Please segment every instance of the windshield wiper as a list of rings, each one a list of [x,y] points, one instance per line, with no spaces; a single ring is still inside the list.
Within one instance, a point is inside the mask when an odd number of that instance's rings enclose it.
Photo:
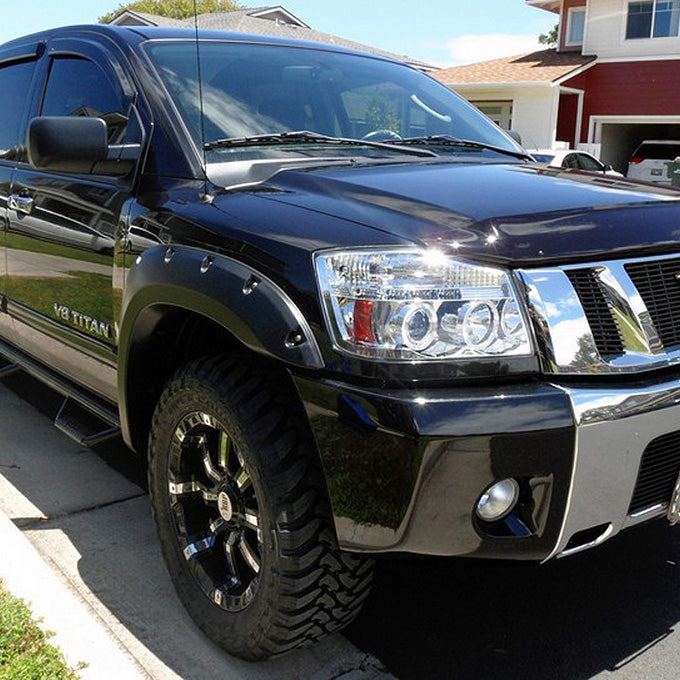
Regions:
[[[523,159],[534,160],[528,153],[508,149],[472,140],[461,139],[447,135],[430,135],[428,136],[422,136],[405,138],[397,142],[401,145],[430,145],[460,147],[489,150]]]
[[[437,157],[436,153],[426,149],[401,148],[400,142],[392,143],[387,143],[348,138],[335,137],[303,130],[278,133],[265,134],[238,138],[232,138],[218,139],[205,143],[203,149],[208,150],[227,148],[292,144],[313,144],[317,143],[322,144],[361,146],[386,150],[424,157]]]

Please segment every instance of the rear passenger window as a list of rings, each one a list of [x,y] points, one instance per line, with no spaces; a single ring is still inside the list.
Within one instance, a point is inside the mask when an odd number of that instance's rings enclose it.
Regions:
[[[0,159],[13,160],[21,160],[24,153],[23,146],[25,131],[22,126],[22,118],[29,93],[36,62],[31,61],[8,65],[0,68],[0,121]]]
[[[81,58],[61,57],[53,60],[43,102],[42,116],[81,116],[98,117],[105,120],[109,133],[109,140],[112,144],[122,138],[127,122],[126,110],[120,96],[102,69],[91,61]]]

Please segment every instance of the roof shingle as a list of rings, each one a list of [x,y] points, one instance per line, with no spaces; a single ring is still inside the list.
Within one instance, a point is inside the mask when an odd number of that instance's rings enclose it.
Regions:
[[[526,82],[550,83],[564,76],[595,59],[595,56],[584,56],[577,52],[558,53],[553,49],[548,49],[527,54],[511,56],[493,60],[439,70],[433,76],[445,84],[490,83]]]

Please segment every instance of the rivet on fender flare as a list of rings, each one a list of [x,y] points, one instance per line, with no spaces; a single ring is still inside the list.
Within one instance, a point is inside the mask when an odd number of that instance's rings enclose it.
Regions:
[[[200,271],[202,274],[206,273],[213,263],[214,259],[210,256],[206,256],[202,261],[200,269]]]

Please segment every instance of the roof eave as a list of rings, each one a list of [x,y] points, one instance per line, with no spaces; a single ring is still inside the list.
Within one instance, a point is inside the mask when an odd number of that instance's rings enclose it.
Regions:
[[[554,82],[550,81],[509,81],[469,82],[451,82],[440,80],[441,83],[448,87],[464,89],[483,89],[507,87],[541,87],[550,88],[554,86]]]
[[[527,5],[555,13],[559,14],[561,7],[561,2],[558,0],[525,0]]]

